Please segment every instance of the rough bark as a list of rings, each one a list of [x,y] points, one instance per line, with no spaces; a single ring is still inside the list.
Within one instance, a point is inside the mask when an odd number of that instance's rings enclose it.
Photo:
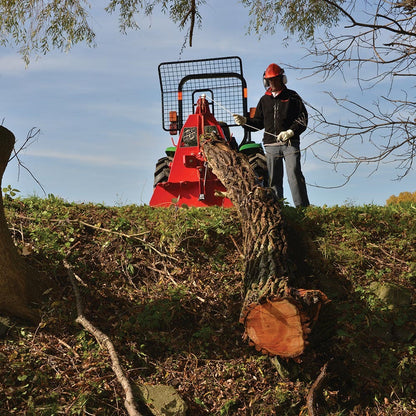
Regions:
[[[305,290],[298,287],[292,276],[290,264],[292,260],[288,258],[288,246],[285,222],[281,210],[272,190],[256,185],[256,178],[245,156],[232,150],[222,141],[212,136],[205,136],[203,151],[213,172],[227,189],[227,196],[236,208],[240,216],[243,235],[243,252],[245,259],[244,285],[245,297],[239,320],[245,326],[245,338],[259,350],[270,355],[291,358],[299,357],[304,351],[311,323],[317,319],[321,305],[329,300],[320,290]]]
[[[38,312],[30,307],[32,302],[38,297],[40,288],[37,273],[26,266],[22,258],[19,254],[14,244],[9,231],[5,216],[2,194],[0,191],[0,312],[12,316],[35,322],[39,321],[39,316]],[[0,125],[0,189],[4,172],[15,143],[15,138],[12,132]]]

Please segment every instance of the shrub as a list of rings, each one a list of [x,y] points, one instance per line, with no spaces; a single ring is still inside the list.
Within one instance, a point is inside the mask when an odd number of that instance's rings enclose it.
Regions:
[[[412,192],[401,192],[398,197],[393,195],[389,197],[386,201],[386,205],[397,205],[403,203],[416,203],[416,192],[410,193]]]

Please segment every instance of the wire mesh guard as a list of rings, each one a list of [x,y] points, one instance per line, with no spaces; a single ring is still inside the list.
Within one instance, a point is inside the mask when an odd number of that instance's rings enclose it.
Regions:
[[[236,126],[232,113],[245,114],[247,110],[247,101],[243,94],[246,84],[243,76],[241,59],[237,57],[225,57],[206,59],[160,63],[159,68],[159,75],[162,97],[162,122],[164,130],[169,131],[170,127],[169,112],[176,111],[179,117],[179,128],[181,128],[185,119],[194,112],[197,100],[204,93],[210,105],[210,109],[215,118],[232,126]],[[182,92],[182,101],[178,101],[178,92]]]

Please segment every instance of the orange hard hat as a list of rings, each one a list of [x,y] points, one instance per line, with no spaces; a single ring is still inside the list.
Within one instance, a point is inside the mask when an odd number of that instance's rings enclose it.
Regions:
[[[284,72],[284,71],[280,66],[275,63],[271,63],[266,69],[264,74],[264,78],[267,79],[276,77],[283,74]]]

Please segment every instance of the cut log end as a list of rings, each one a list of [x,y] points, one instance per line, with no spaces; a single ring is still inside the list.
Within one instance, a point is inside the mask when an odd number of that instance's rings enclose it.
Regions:
[[[296,300],[290,296],[283,298],[272,297],[264,302],[258,303],[252,303],[245,307],[240,317],[240,322],[245,326],[245,332],[244,336],[257,350],[269,355],[295,359],[302,355],[307,344],[307,339],[308,335],[311,331],[309,325],[315,321],[318,317],[321,305],[326,303],[330,300],[321,292],[317,291],[300,290],[296,292],[300,298]],[[312,293],[315,297],[312,305],[309,298]],[[303,301],[307,300],[308,304],[303,305]]]
[[[278,355],[282,357],[291,358],[299,356],[303,353],[305,346],[304,333],[301,320],[301,316],[296,306],[286,299],[281,300],[270,300],[262,304],[257,304],[250,306],[244,320],[246,335],[258,350],[273,356]]]

